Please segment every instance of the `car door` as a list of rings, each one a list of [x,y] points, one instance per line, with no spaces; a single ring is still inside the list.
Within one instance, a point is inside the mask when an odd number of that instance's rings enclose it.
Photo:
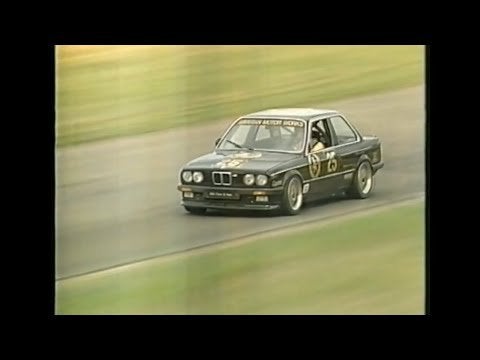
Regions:
[[[327,125],[332,136],[333,146],[330,150],[334,153],[331,157],[335,158],[338,164],[337,165],[336,178],[334,184],[331,184],[339,190],[347,188],[350,184],[359,158],[362,154],[361,136],[357,130],[350,124],[346,118],[340,115],[336,115],[329,118],[327,122]]]
[[[329,138],[326,145],[327,147],[319,151],[313,152],[309,150],[307,151],[308,173],[309,177],[306,182],[310,184],[309,187],[310,197],[315,198],[321,198],[329,195],[336,191],[337,185],[337,175],[342,169],[342,164],[339,157],[334,149],[334,140],[332,137],[331,131],[328,127],[327,119],[321,120],[322,128]],[[311,137],[311,126],[309,132],[309,140]]]

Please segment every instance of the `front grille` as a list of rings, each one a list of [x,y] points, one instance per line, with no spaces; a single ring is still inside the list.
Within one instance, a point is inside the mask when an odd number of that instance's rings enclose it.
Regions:
[[[216,171],[212,172],[212,180],[214,185],[225,185],[229,186],[232,185],[232,177],[231,172],[219,172]]]

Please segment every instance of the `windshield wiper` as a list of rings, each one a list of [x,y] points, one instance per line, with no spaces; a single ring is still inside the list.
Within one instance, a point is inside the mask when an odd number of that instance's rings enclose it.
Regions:
[[[238,148],[243,149],[254,150],[254,148],[250,147],[248,147],[242,146],[230,140],[226,139],[226,141],[232,144]]]

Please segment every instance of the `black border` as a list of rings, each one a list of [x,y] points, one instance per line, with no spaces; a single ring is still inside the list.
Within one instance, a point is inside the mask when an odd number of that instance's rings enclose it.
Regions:
[[[48,220],[40,226],[45,229],[48,241],[41,241],[42,250],[46,249],[46,256],[44,256],[46,268],[46,279],[48,286],[45,287],[47,293],[45,299],[49,314],[53,315],[55,312],[55,218],[55,201],[56,191],[55,174],[56,170],[55,157],[55,144],[56,140],[55,119],[55,105],[56,101],[55,96],[55,51],[54,47],[49,46],[46,53],[46,70],[47,84],[49,84],[49,91],[46,92],[46,102],[43,104],[46,108],[48,120],[48,126],[42,126],[39,132],[46,143],[45,151],[46,165],[41,172],[47,175],[47,182],[44,190],[38,189],[39,193],[45,193],[47,208],[44,213]]]
[[[390,34],[380,36],[341,34],[337,36],[330,37],[328,41],[322,41],[321,37],[312,35],[299,38],[283,34],[261,34],[253,39],[234,32],[227,40],[210,35],[190,33],[178,33],[172,38],[153,38],[143,35],[131,35],[119,38],[118,34],[112,33],[95,34],[63,33],[48,36],[45,65],[48,88],[44,105],[47,112],[48,121],[47,126],[41,126],[39,133],[42,139],[46,166],[42,168],[42,173],[47,174],[46,186],[37,190],[45,196],[46,208],[44,212],[47,221],[40,224],[40,228],[45,230],[47,240],[39,248],[45,273],[45,279],[46,286],[42,287],[45,298],[45,304],[47,316],[57,318],[54,314],[55,292],[55,159],[55,44],[121,44],[125,43],[136,44],[253,44],[257,45],[268,44],[412,44],[427,45],[425,49],[425,64],[426,116],[427,120],[425,137],[426,151],[426,210],[425,214],[426,236],[425,280],[426,292],[425,304],[426,318],[430,317],[433,313],[431,301],[432,291],[432,244],[430,239],[431,235],[430,176],[430,149],[432,105],[432,52],[431,37],[424,34],[420,35]],[[372,316],[368,315],[354,315],[359,319]],[[393,315],[373,316],[382,319]],[[239,316],[224,315],[229,319]],[[289,316],[295,319],[305,316]],[[353,315],[342,315],[342,317],[352,317]],[[70,316],[59,316],[64,319]],[[277,316],[267,316],[271,319]],[[384,41],[387,36],[389,41]],[[207,317],[202,315],[200,319]]]
[[[50,34],[47,41],[51,45],[122,45],[126,44],[145,45],[424,45],[432,43],[432,36],[430,32],[398,31],[380,30],[375,24],[373,29],[368,30],[368,22],[365,22],[353,31],[335,31],[325,28],[326,24],[304,24],[299,28],[286,30],[270,27],[265,24],[260,28],[243,28],[237,30],[229,31],[227,26],[225,30],[221,29],[209,30],[203,28],[197,31],[191,31],[175,27],[175,31],[170,30],[160,33],[156,30],[151,32],[111,30],[92,32],[85,31],[79,32],[71,31]],[[218,27],[212,23],[211,27]]]
[[[431,210],[430,205],[430,141],[431,135],[430,131],[431,121],[431,94],[432,90],[431,75],[431,47],[430,45],[425,48],[425,109],[426,117],[425,140],[425,198],[425,315],[432,315],[431,300],[431,257],[432,251],[430,234],[430,214]]]

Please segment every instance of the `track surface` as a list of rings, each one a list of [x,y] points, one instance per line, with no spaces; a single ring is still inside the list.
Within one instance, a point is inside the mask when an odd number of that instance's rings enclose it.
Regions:
[[[212,149],[214,140],[226,129],[233,119],[224,120],[207,125],[183,128],[132,137],[109,140],[58,149],[56,155],[56,278],[59,279],[156,256],[245,236],[282,227],[315,221],[406,199],[423,194],[425,187],[425,112],[424,87],[420,86],[388,93],[352,99],[318,106],[337,109],[348,117],[364,135],[373,134],[382,138],[385,166],[376,176],[376,187],[371,198],[364,200],[340,200],[324,202],[308,206],[297,217],[272,216],[254,212],[237,212],[233,213],[211,212],[204,216],[189,215],[180,205],[180,194],[176,189],[179,168],[186,162]]]

